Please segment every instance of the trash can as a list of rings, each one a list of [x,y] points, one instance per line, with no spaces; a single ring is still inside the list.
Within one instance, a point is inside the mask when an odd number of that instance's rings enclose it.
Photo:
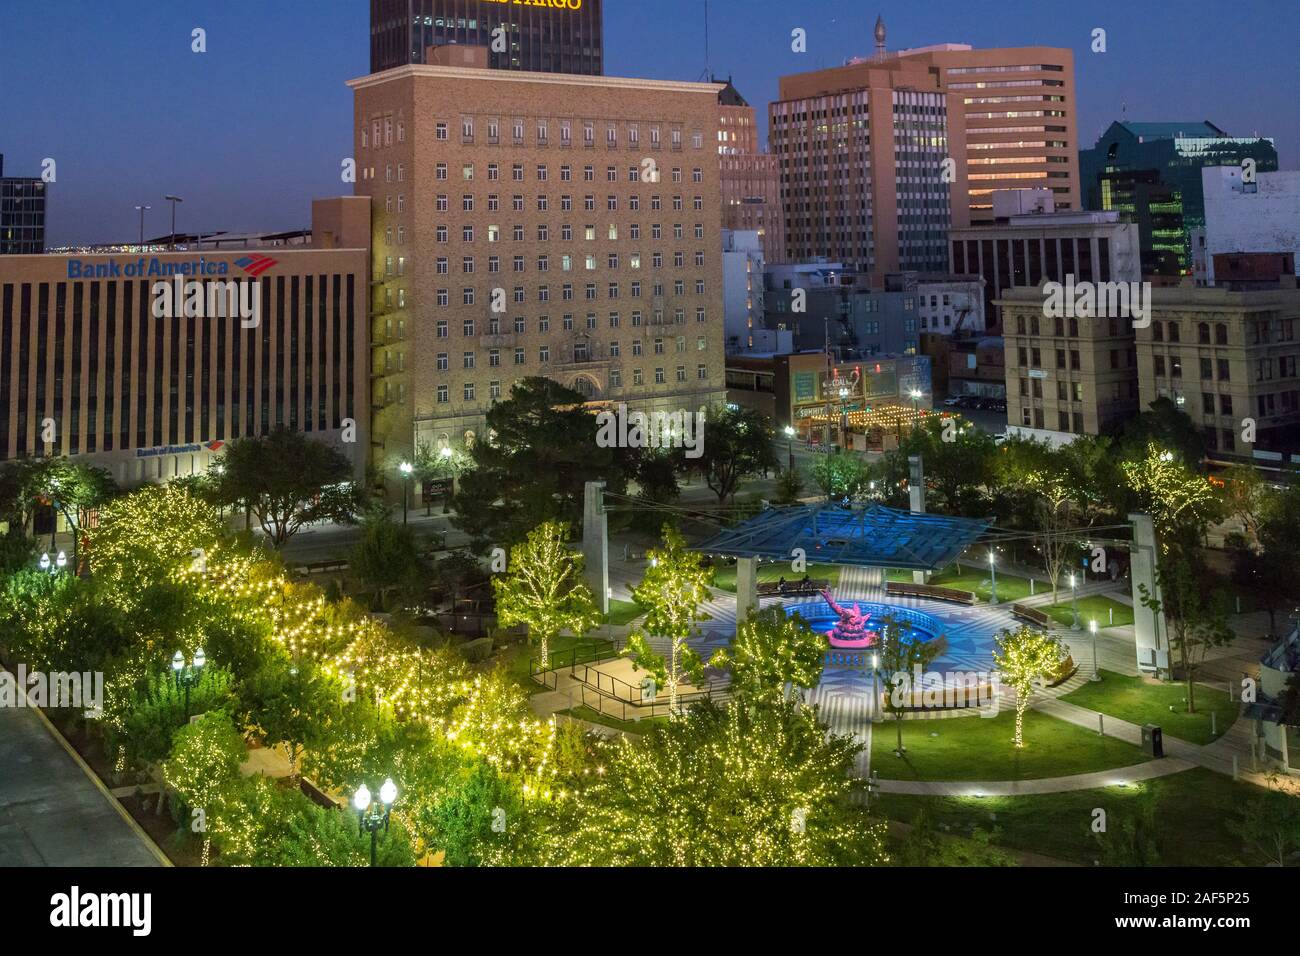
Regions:
[[[1159,726],[1152,724],[1147,724],[1142,726],[1142,749],[1151,757],[1164,757],[1163,748],[1162,731]]]

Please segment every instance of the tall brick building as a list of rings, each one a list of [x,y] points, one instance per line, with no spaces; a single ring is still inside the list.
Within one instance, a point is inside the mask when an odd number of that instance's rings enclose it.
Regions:
[[[694,410],[725,399],[719,171],[713,142],[720,85],[487,70],[484,50],[459,47],[437,51],[433,65],[413,65],[354,80],[358,192],[371,198],[374,229],[372,424],[374,460],[383,468],[425,441],[434,446],[470,444],[484,433],[486,410],[523,377],[544,375],[576,389],[594,404],[625,402],[643,410]]]
[[[769,262],[785,262],[785,223],[780,194],[780,174],[776,156],[761,148],[756,112],[728,79],[719,96],[717,146],[721,176],[723,229],[738,231],[755,231],[759,233],[765,260]]]

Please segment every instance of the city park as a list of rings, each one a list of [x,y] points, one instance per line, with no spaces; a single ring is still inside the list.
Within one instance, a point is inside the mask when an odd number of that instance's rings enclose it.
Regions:
[[[1300,801],[1257,735],[1249,670],[1285,625],[1300,526],[1296,493],[1238,473],[1214,482],[1167,411],[1155,409],[1123,443],[1086,438],[1062,449],[991,437],[924,416],[895,453],[876,461],[837,451],[778,473],[770,423],[747,409],[714,409],[698,463],[661,449],[599,448],[579,397],[548,380],[526,380],[488,414],[494,439],[468,448],[425,448],[387,475],[403,486],[400,519],[375,494],[386,475],[354,483],[339,452],[287,431],[233,442],[211,473],[122,493],[95,470],[57,460],[24,461],[4,472],[0,486],[9,519],[0,610],[0,654],[9,670],[104,673],[102,708],[50,710],[50,720],[170,860],[181,865],[742,865],[1289,864],[1300,847]],[[344,570],[323,587],[291,559],[295,534],[323,523],[355,527]],[[406,493],[415,479],[453,484],[450,520],[464,546],[419,539]],[[72,558],[29,536],[38,507],[54,509],[74,528]],[[1297,723],[1294,679],[1277,723]]]

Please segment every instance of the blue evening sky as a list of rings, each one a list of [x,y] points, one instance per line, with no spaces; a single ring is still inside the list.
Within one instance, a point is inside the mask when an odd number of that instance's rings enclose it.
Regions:
[[[351,152],[351,96],[343,81],[368,71],[368,2],[352,0],[0,0],[0,148],[8,175],[35,175],[46,156],[58,161],[47,240],[50,245],[130,239],[137,232],[136,203],[153,205],[145,230],[156,235],[169,229],[164,193],[185,196],[178,228],[212,230],[292,229],[309,225],[311,197],[348,192],[339,179],[340,160]],[[983,47],[1037,44],[1070,47],[1076,55],[1081,145],[1089,146],[1125,105],[1133,120],[1210,120],[1234,134],[1274,136],[1283,168],[1295,169],[1300,148],[1300,64],[1294,48],[1300,32],[1300,5],[1291,0],[1076,0],[914,0],[908,3],[848,0],[711,0],[710,56],[705,58],[703,0],[606,0],[606,73],[693,81],[709,67],[721,77],[731,74],[742,93],[763,112],[781,74],[833,65],[873,50],[872,29],[878,11],[886,18],[891,49],[957,41]],[[792,54],[789,35],[796,26],[808,30],[809,53]],[[192,54],[189,34],[196,25],[207,30],[208,53]],[[1099,26],[1107,31],[1107,53],[1091,53],[1091,32]]]

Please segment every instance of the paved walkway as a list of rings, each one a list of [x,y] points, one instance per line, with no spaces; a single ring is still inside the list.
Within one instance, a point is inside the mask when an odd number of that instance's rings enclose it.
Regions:
[[[1172,758],[1164,758],[1126,767],[1075,775],[1013,781],[916,781],[879,779],[881,792],[890,793],[935,796],[1017,796],[1055,793],[1093,789],[1151,779],[1193,769],[1194,763]]]
[[[72,756],[35,709],[0,707],[0,840],[0,868],[29,866],[146,867],[163,865],[150,843],[138,830],[119,803]]]

